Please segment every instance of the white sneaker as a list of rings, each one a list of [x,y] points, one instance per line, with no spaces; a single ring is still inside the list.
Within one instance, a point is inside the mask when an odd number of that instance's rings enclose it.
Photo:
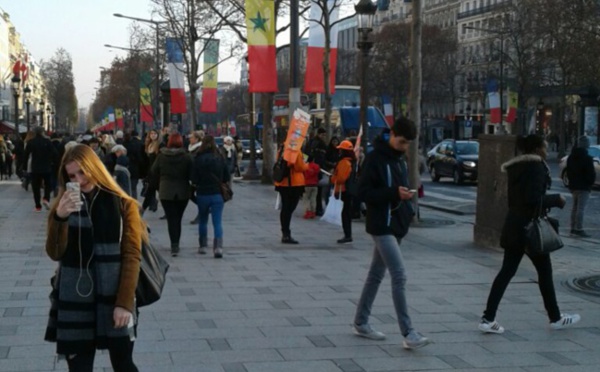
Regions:
[[[481,331],[485,333],[491,333],[500,334],[504,333],[505,329],[496,321],[490,322],[483,318],[479,324],[477,328]]]
[[[429,344],[430,340],[419,333],[413,330],[408,335],[404,337],[403,346],[406,349],[417,349],[425,346]]]
[[[555,330],[559,330],[562,329],[567,328],[575,324],[581,320],[581,318],[579,314],[569,314],[563,313],[560,320],[555,322],[550,323],[550,327]]]
[[[353,324],[353,333],[358,336],[366,338],[373,340],[385,340],[386,337],[384,333],[377,331],[373,330],[369,324],[367,324],[359,325]]]

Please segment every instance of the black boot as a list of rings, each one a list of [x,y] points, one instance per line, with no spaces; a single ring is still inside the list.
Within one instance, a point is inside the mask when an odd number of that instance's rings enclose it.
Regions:
[[[176,257],[178,255],[179,251],[179,243],[171,243],[171,253],[172,257]]]
[[[292,238],[291,235],[283,235],[281,242],[284,244],[299,244],[299,242]]]

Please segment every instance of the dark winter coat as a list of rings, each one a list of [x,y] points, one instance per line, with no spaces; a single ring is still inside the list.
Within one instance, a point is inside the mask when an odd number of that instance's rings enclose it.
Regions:
[[[547,195],[546,192],[550,186],[551,181],[549,169],[547,165],[539,155],[526,154],[518,156],[503,164],[501,170],[508,175],[508,211],[502,231],[500,244],[502,248],[524,250],[525,243],[525,227],[539,212],[541,202],[543,210],[555,207],[560,207],[560,194]]]
[[[576,190],[583,191],[590,191],[595,182],[596,176],[593,159],[588,153],[586,148],[574,148],[567,160],[567,165],[566,170],[569,183],[569,188],[572,192]]]
[[[361,168],[358,189],[359,198],[366,203],[367,208],[366,223],[366,232],[372,235],[394,235],[391,225],[397,223],[399,208],[409,208],[408,214],[412,212],[412,204],[400,201],[399,186],[408,187],[408,178],[406,164],[401,152],[394,149],[383,138],[377,138],[374,143],[374,150],[367,155]],[[388,166],[390,171],[391,181],[388,177]]]
[[[52,296],[52,306],[45,340],[57,342],[57,353],[65,355],[87,352],[96,349],[106,349],[112,340],[119,338],[129,339],[130,335],[127,327],[115,329],[113,325],[113,314],[115,306],[125,308],[135,316],[135,291],[139,275],[141,251],[141,241],[139,213],[136,203],[130,200],[126,201],[100,189],[93,197],[87,199],[80,213],[73,213],[65,220],[59,219],[54,212],[48,219],[48,232],[46,244],[46,251],[50,258],[60,262]]]
[[[50,139],[39,135],[28,141],[25,150],[25,159],[28,159],[31,155],[31,173],[43,174],[52,172],[52,167],[53,163],[58,161],[58,154]]]
[[[127,151],[127,156],[129,160],[129,164],[128,168],[131,175],[131,179],[137,180],[144,177],[143,171],[144,169],[145,157],[144,144],[140,139],[136,137],[132,137],[129,141],[124,142],[123,145]]]
[[[114,172],[113,174],[117,183],[127,194],[131,196],[132,192],[131,178],[130,173],[128,169],[128,159],[126,155],[122,155],[116,159],[116,163],[114,168]]]
[[[191,179],[196,188],[196,195],[212,195],[221,193],[220,184],[221,183],[229,182],[231,176],[225,161],[221,155],[210,152],[201,152],[195,157],[193,166]]]
[[[153,176],[158,178],[159,186],[159,200],[188,200],[190,196],[190,181],[192,165],[192,158],[184,148],[162,148],[152,167]]]

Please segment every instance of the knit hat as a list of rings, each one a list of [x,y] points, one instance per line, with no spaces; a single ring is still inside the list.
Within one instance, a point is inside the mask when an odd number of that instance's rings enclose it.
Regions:
[[[127,149],[122,145],[117,144],[111,148],[111,153],[117,153],[115,152],[120,151],[126,154],[127,154]]]
[[[577,147],[585,149],[589,148],[590,144],[590,143],[589,139],[585,136],[581,136],[577,141]]]
[[[123,131],[120,130],[116,132],[116,138],[123,138],[124,136],[124,135]]]
[[[353,145],[350,141],[346,140],[343,140],[337,147],[337,149],[346,150],[353,150]]]

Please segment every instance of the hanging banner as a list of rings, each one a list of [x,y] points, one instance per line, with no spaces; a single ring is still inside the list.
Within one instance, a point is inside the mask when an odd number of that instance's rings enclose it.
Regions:
[[[215,39],[205,39],[204,58],[204,71],[203,75],[202,98],[200,112],[209,113],[213,113],[217,112],[217,105],[218,71],[219,47],[219,40]]]
[[[311,0],[311,5],[309,23],[309,42],[307,50],[307,55],[304,91],[308,93],[325,93],[323,62],[325,57],[326,35],[322,24],[324,24],[324,16],[322,8],[323,4],[323,0]],[[337,58],[338,25],[337,24],[330,28],[329,37],[329,87],[332,94],[335,92],[335,81]],[[329,17],[329,24],[335,23],[338,19],[339,9],[339,0],[327,0],[327,6]]]
[[[152,78],[149,72],[145,71],[140,73],[140,122],[145,123],[152,123],[154,120],[151,95],[150,86],[152,82]]]
[[[249,92],[278,92],[277,81],[276,58],[275,35],[275,27],[274,0],[246,0],[245,2],[247,33],[249,81]]]
[[[167,63],[170,82],[171,99],[170,106],[170,112],[173,114],[187,113],[184,79],[184,64],[183,53],[180,40],[176,38],[166,38]]]

